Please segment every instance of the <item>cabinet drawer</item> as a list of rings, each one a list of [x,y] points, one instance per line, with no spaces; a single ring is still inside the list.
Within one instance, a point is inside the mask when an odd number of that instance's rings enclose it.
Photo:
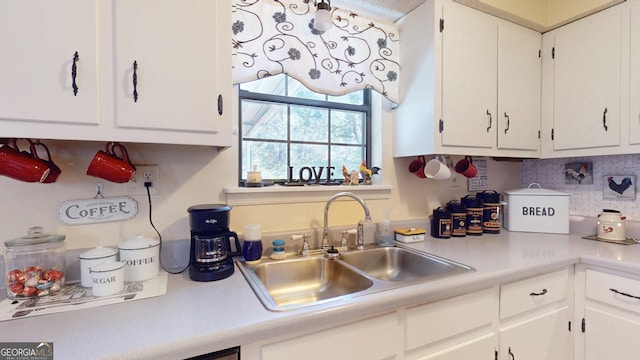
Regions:
[[[506,284],[501,286],[500,301],[500,319],[504,319],[517,314],[534,309],[559,301],[566,300],[569,294],[569,284],[570,278],[569,267],[565,269]]]
[[[487,289],[481,291],[407,309],[406,314],[405,352],[464,332],[486,326],[490,326],[496,314],[494,289]]]
[[[640,280],[629,278],[588,269],[586,271],[586,298],[595,300],[635,312],[640,313]]]

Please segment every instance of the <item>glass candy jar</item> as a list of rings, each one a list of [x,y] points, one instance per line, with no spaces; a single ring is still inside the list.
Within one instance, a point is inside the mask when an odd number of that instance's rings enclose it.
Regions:
[[[65,235],[44,233],[42,227],[29,227],[27,236],[5,241],[5,279],[8,298],[17,299],[57,294],[64,286],[65,280]]]

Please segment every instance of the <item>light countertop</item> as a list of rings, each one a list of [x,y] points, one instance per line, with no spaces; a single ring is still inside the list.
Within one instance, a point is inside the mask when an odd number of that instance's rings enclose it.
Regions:
[[[474,267],[476,271],[434,281],[359,297],[322,306],[284,312],[268,312],[255,296],[238,269],[231,277],[219,281],[199,283],[189,280],[187,273],[169,276],[167,293],[162,296],[125,303],[35,317],[0,322],[2,341],[53,342],[56,359],[83,358],[114,358],[157,359],[184,358],[244,344],[263,339],[346,323],[406,306],[414,305],[486,288],[495,285],[569,266],[581,262],[640,274],[640,245],[621,245],[582,239],[580,235],[557,235],[509,232],[503,229],[499,235],[486,234],[478,237],[435,239],[428,236],[424,242],[408,244],[410,247]]]

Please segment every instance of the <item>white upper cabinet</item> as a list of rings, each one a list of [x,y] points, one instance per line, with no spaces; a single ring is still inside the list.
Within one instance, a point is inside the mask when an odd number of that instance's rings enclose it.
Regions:
[[[538,32],[506,22],[501,22],[498,35],[498,108],[497,114],[498,124],[498,148],[529,151],[536,155],[540,148],[541,84],[541,59],[540,55],[541,43],[541,36]]]
[[[73,0],[56,1],[55,5],[28,0],[17,2],[7,2],[0,5],[0,38],[5,56],[0,57],[0,122],[4,137],[18,137],[205,145],[227,147],[233,144],[231,110],[231,0],[197,0],[186,2],[178,0],[123,0],[101,1]],[[79,91],[74,96],[72,72]],[[76,51],[78,55],[74,68],[73,58]]]
[[[566,27],[555,36],[554,137],[554,150],[576,149],[590,147],[616,146],[620,144],[621,92],[621,33],[622,15],[618,8],[603,14],[598,14]]]
[[[435,0],[423,4],[399,21],[402,46],[401,62],[403,66],[399,106],[394,113],[394,156],[399,157],[429,154],[459,154],[487,156],[534,157],[539,155],[538,133],[540,126],[540,60],[538,55],[541,44],[541,34],[448,0]]]
[[[0,120],[13,119],[32,122],[47,123],[99,124],[99,95],[100,91],[97,80],[96,40],[97,34],[96,2],[83,0],[63,0],[52,2],[26,0],[24,1],[4,1],[0,3],[0,110]],[[77,89],[74,93],[74,81]]]
[[[640,9],[637,2],[626,2],[557,29],[543,35],[543,72],[542,135],[541,157],[591,156],[636,153],[640,151],[640,57]]]
[[[123,127],[150,128],[167,130],[218,132],[218,63],[223,57],[218,61],[216,43],[216,1],[198,0],[186,2],[171,0],[115,0],[114,5],[114,69],[116,126]],[[137,78],[134,86],[134,73]]]
[[[442,121],[441,142],[442,146],[495,148],[497,123],[496,118],[497,74],[498,70],[497,61],[498,50],[497,45],[498,26],[496,19],[465,6],[452,3],[443,7],[442,56],[442,108],[441,117]]]
[[[629,79],[630,95],[629,130],[629,143],[635,145],[640,145],[640,5],[636,4],[630,10],[630,70]]]

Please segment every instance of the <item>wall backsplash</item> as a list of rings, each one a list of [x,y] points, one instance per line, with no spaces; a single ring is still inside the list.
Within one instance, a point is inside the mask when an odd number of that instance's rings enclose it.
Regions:
[[[631,220],[640,220],[640,209],[637,205],[637,200],[623,199],[605,199],[603,193],[604,188],[608,185],[603,176],[630,175],[636,176],[636,182],[639,177],[640,154],[632,154],[630,155],[620,155],[589,157],[550,159],[524,160],[521,167],[521,186],[526,187],[532,183],[539,183],[543,188],[556,190],[570,194],[570,215],[577,215],[594,217],[605,208],[620,210]],[[593,184],[565,184],[565,163],[581,163],[583,162],[591,162],[593,166]],[[632,186],[637,189],[635,182]]]

